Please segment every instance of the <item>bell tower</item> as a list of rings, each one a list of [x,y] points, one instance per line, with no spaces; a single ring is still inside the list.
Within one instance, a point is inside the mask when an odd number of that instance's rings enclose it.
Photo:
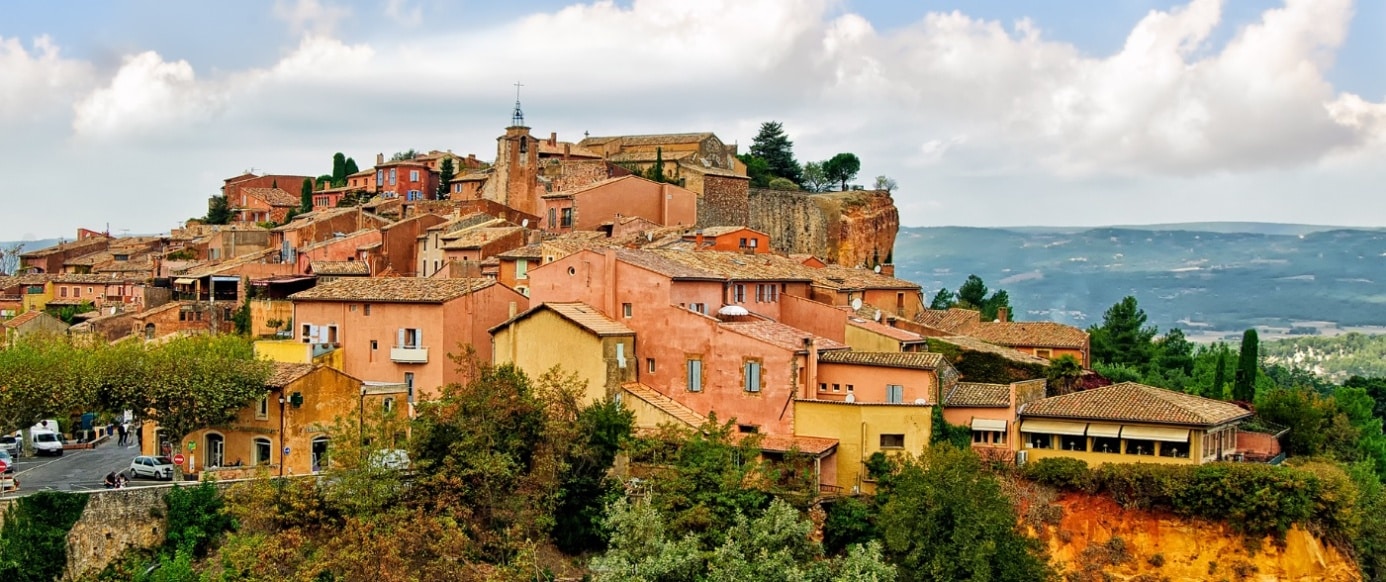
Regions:
[[[498,140],[497,156],[492,180],[488,180],[485,197],[506,205],[516,210],[538,216],[541,212],[540,197],[543,193],[538,181],[538,139],[530,135],[530,128],[526,126],[520,100],[519,91],[523,85],[517,82],[515,86],[517,91],[515,104],[512,114],[512,123]]]

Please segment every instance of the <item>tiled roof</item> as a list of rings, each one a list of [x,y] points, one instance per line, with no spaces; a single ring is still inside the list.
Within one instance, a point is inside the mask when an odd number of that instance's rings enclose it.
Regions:
[[[476,181],[483,181],[490,177],[490,171],[482,171],[467,174],[453,179],[451,182]]]
[[[570,303],[544,303],[527,310],[506,321],[490,329],[493,333],[514,322],[523,319],[541,310],[549,310],[598,336],[634,335],[636,333],[626,326],[606,316],[596,309],[584,303],[578,302]]]
[[[622,389],[629,394],[646,402],[690,427],[697,428],[705,423],[707,419],[690,408],[660,393],[649,386],[637,382],[622,385]]]
[[[539,153],[542,155],[552,155],[554,156],[567,155],[574,157],[591,158],[601,158],[601,155],[593,152],[579,145],[568,142],[558,142],[552,145],[546,140],[541,139],[539,143]],[[567,149],[565,152],[565,145]]]
[[[617,177],[604,179],[566,190],[544,194],[542,197],[551,199],[556,198],[567,198],[579,193],[606,186],[621,181],[631,179],[645,179],[638,176],[631,175]]]
[[[335,280],[291,295],[290,299],[296,301],[366,301],[388,303],[442,303],[478,291],[495,284],[495,280],[480,278],[429,279],[410,277],[371,278],[367,277],[349,277]]]
[[[1088,334],[1078,328],[1054,322],[984,322],[964,333],[982,340],[1006,346],[1044,347],[1081,349],[1087,344]]]
[[[749,255],[735,252],[713,251],[689,251],[658,249],[651,249],[642,252],[655,255],[672,262],[713,274],[720,278],[736,280],[768,281],[812,281],[816,270],[805,266],[786,257],[770,254],[759,254]]]
[[[542,244],[538,243],[530,245],[524,246],[497,254],[496,257],[507,259],[517,259],[521,258],[530,259],[540,258],[543,256],[542,249]]]
[[[379,229],[367,228],[355,231],[308,244],[299,248],[299,253],[306,253],[315,250],[329,247],[348,239],[370,235]]]
[[[248,196],[255,196],[263,199],[270,205],[276,207],[299,207],[301,203],[300,197],[279,188],[242,188],[240,191]]]
[[[830,264],[820,268],[809,268],[815,279],[819,284],[842,289],[896,289],[919,290],[920,286],[912,282],[877,273],[871,269]]]
[[[959,382],[946,397],[944,406],[961,407],[1009,407],[1011,386],[1004,384],[998,384]]]
[[[615,163],[652,162],[656,161],[661,155],[654,150],[639,149],[637,150],[625,151],[608,156],[608,161]],[[675,151],[671,152],[663,152],[662,159],[665,162],[677,161],[697,155],[697,152],[691,151]]]
[[[839,439],[793,435],[767,435],[760,435],[760,449],[764,451],[777,452],[788,452],[796,450],[802,453],[817,456],[821,456],[837,447],[839,443]],[[751,438],[750,434],[742,438]]]
[[[689,265],[649,250],[616,249],[617,259],[675,279],[691,279],[720,280],[724,278],[712,271]]]
[[[696,237],[699,231],[706,237],[716,237],[731,233],[747,230],[760,234],[764,234],[744,226],[712,226],[693,231],[685,234],[684,237]]]
[[[309,271],[315,275],[325,276],[370,275],[369,265],[362,261],[313,261],[309,263]]]
[[[870,352],[848,351],[835,351],[822,353],[819,358],[820,363],[846,364],[926,370],[934,370],[941,366],[946,365],[941,354],[930,352]]]
[[[0,290],[7,289],[18,286],[43,285],[54,279],[57,276],[49,274],[25,274],[21,275],[6,276],[0,275]]]
[[[733,170],[691,163],[686,159],[680,161],[679,165],[683,170],[692,172],[724,177],[749,180],[749,176],[737,172]]]
[[[722,328],[731,330],[736,332],[788,350],[799,351],[804,349],[804,339],[814,337],[815,348],[823,353],[823,357],[832,352],[824,350],[845,350],[848,346],[828,338],[814,336],[808,332],[779,323],[767,321],[751,321],[747,322],[724,322],[720,324]]]
[[[443,248],[448,249],[459,249],[478,248],[490,242],[525,231],[521,226],[500,226],[498,227],[481,227],[470,229],[446,243]]]
[[[92,245],[105,242],[109,242],[110,238],[103,235],[98,235],[79,240],[62,242],[56,245],[22,253],[20,255],[21,259],[37,258],[44,257],[71,249]]]
[[[266,249],[262,251],[242,255],[217,263],[200,263],[177,274],[178,278],[199,278],[223,272],[248,264],[265,261],[279,253],[279,249]]]
[[[990,343],[967,336],[944,336],[946,337],[927,338],[956,346],[966,351],[981,352],[995,354],[1019,363],[1046,366],[1050,364],[1047,359],[1006,347]]]
[[[75,284],[103,284],[123,283],[127,281],[127,278],[110,275],[86,274],[64,274],[56,276],[52,279],[54,283]]]
[[[917,334],[874,321],[853,317],[849,317],[848,324],[888,337],[897,341],[919,343],[925,341],[923,337]]]
[[[266,382],[266,386],[274,388],[284,388],[293,382],[298,380],[306,376],[314,370],[316,366],[312,364],[297,364],[276,362],[270,377]]]
[[[915,318],[915,322],[930,328],[953,334],[962,333],[970,327],[977,325],[980,321],[980,311],[957,308],[943,309],[924,309]]]
[[[579,145],[598,144],[603,144],[613,141],[618,141],[624,145],[666,145],[698,142],[715,135],[711,132],[694,132],[692,133],[654,134],[596,137],[588,137],[581,141]]]
[[[35,311],[29,311],[14,317],[4,322],[3,326],[7,328],[15,329],[39,317],[44,312],[33,310]]]
[[[1251,412],[1233,404],[1160,388],[1128,382],[1119,384],[1037,400],[1026,405],[1020,415],[1027,417],[1048,417],[1203,426],[1216,426],[1250,416]]]

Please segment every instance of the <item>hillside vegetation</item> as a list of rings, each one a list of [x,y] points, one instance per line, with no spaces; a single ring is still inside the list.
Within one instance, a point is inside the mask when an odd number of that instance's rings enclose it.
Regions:
[[[1264,343],[1261,349],[1267,363],[1303,368],[1314,372],[1320,376],[1333,381],[1340,381],[1353,376],[1376,377],[1386,376],[1386,335],[1367,335],[1356,332],[1333,337],[1308,337],[1290,338]]]

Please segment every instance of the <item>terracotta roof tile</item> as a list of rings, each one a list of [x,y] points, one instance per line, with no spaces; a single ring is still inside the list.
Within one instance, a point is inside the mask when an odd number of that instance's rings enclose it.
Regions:
[[[301,203],[300,197],[279,188],[241,188],[241,192],[248,196],[254,196],[263,199],[270,205],[276,207],[299,207]]]
[[[870,352],[848,351],[832,351],[823,353],[819,357],[819,363],[860,365],[925,370],[934,370],[947,365],[941,354],[930,352]]]
[[[598,137],[594,136],[583,139],[579,144],[586,147],[592,144],[604,144],[615,141],[628,146],[644,146],[679,144],[699,142],[715,135],[711,132],[696,132],[694,133],[652,134]]]
[[[918,334],[870,320],[853,317],[849,317],[847,324],[885,336],[898,341],[912,343],[922,343],[926,340]]]
[[[943,309],[925,309],[915,316],[915,322],[933,329],[952,334],[960,334],[980,323],[980,311],[957,308]]]
[[[15,329],[39,317],[42,313],[41,311],[33,310],[18,315],[4,322],[3,326],[7,328]]]
[[[64,274],[53,277],[53,283],[76,284],[114,284],[135,281],[129,278],[112,275],[90,274]]]
[[[823,354],[820,358],[832,352],[827,350],[845,350],[847,346],[831,339],[812,335],[808,332],[779,323],[767,321],[752,321],[748,322],[724,322],[720,324],[722,328],[731,330],[736,332],[788,350],[799,351],[804,349],[804,339],[813,337],[817,349]]]
[[[777,452],[784,452],[797,451],[806,454],[817,456],[821,456],[837,447],[839,443],[839,439],[793,435],[772,435],[766,434],[761,436],[759,448],[764,451]],[[750,434],[742,438],[751,438]]]
[[[1216,426],[1251,416],[1251,412],[1233,404],[1160,388],[1129,382],[1037,400],[1026,405],[1020,414],[1025,417],[1049,417],[1202,426]]]
[[[103,243],[109,243],[110,237],[98,234],[94,236],[80,240],[62,242],[56,245],[21,253],[20,257],[24,259],[45,257],[54,254],[72,249]]]
[[[749,255],[742,253],[718,251],[691,251],[664,249],[651,249],[642,251],[632,251],[654,255],[666,260],[726,279],[760,281],[814,281],[814,270],[786,257],[769,254],[759,254]]]
[[[541,310],[549,310],[598,336],[635,335],[635,332],[626,326],[606,316],[595,308],[580,302],[570,303],[545,303],[531,308],[496,326],[492,327],[490,331],[494,333],[516,321],[526,318]]]
[[[296,301],[366,301],[388,303],[442,303],[478,291],[495,284],[495,280],[479,278],[429,279],[409,277],[373,278],[369,277],[349,277],[335,280],[291,295],[290,299]]]
[[[1010,385],[999,384],[959,382],[946,397],[944,406],[961,407],[998,407],[1005,408],[1010,406]]]
[[[276,362],[270,377],[266,382],[266,386],[274,388],[284,388],[293,382],[298,380],[306,376],[317,367],[313,364],[297,364]]]
[[[461,249],[478,248],[486,244],[524,231],[521,226],[480,227],[469,229],[452,239],[442,246],[446,249]]]
[[[1019,363],[1043,366],[1048,366],[1049,362],[1047,359],[1006,347],[990,343],[967,336],[947,336],[928,339],[935,340],[956,346],[966,351],[990,353],[998,355]]]
[[[699,428],[707,419],[690,408],[660,393],[649,386],[639,383],[629,383],[621,386],[627,393],[646,402],[692,428]]]
[[[814,280],[820,284],[840,289],[897,289],[918,290],[922,288],[916,283],[877,273],[871,269],[830,264],[820,268],[804,267],[814,274]],[[788,260],[801,264],[800,261]]]
[[[309,270],[312,274],[322,276],[361,276],[370,274],[369,265],[362,261],[313,261],[309,263]]]
[[[1088,344],[1088,334],[1078,328],[1054,322],[982,322],[964,334],[986,341],[1004,346],[1043,347],[1081,349]]]

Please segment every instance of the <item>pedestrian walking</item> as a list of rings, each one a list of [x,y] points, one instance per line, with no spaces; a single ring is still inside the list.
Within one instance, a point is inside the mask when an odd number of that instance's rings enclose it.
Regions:
[[[118,446],[126,446],[128,441],[128,430],[126,424],[123,423],[118,426]]]

